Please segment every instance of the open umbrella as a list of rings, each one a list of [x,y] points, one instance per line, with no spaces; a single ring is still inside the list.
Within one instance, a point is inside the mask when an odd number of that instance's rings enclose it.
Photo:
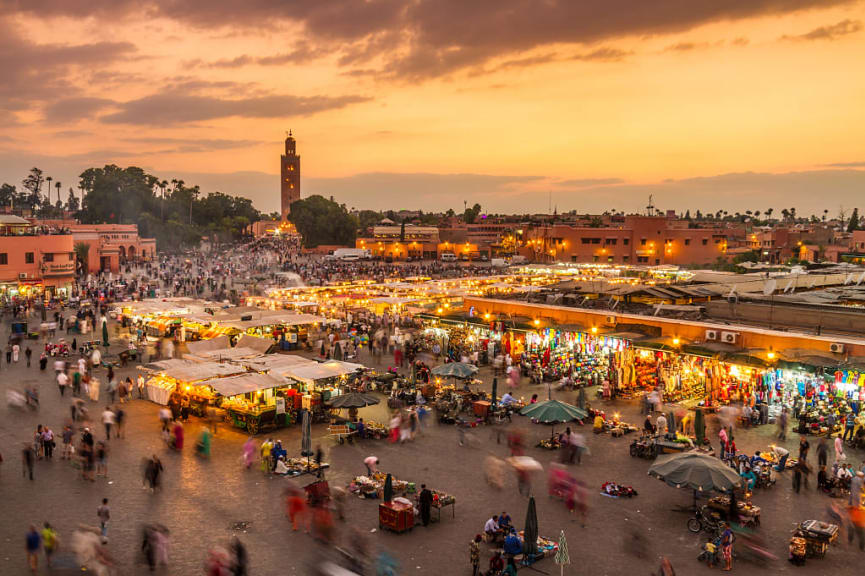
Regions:
[[[432,369],[432,374],[443,377],[450,377],[462,379],[466,379],[472,377],[478,372],[478,368],[471,364],[460,362],[454,362],[438,366]]]
[[[520,414],[531,417],[542,423],[559,423],[568,422],[576,420],[582,420],[588,417],[588,412],[570,404],[556,400],[548,400],[541,402],[531,404],[521,409]]]
[[[555,563],[560,566],[561,572],[562,576],[564,572],[564,566],[570,564],[569,556],[565,534],[562,529],[558,545],[558,549],[554,559]]]
[[[109,346],[109,335],[108,331],[107,320],[103,320],[102,327],[102,332],[103,346],[106,346],[105,347]]]
[[[388,473],[385,482],[383,490],[383,502],[391,502],[393,498],[393,490],[392,477],[390,473]]]
[[[537,546],[538,534],[538,522],[535,501],[533,495],[529,500],[524,531],[523,551],[527,565],[533,562],[538,550]]]
[[[334,408],[360,408],[372,405],[379,404],[379,399],[372,395],[363,393],[353,392],[333,398],[330,402],[330,406]]]
[[[311,444],[311,419],[310,412],[304,409],[302,419],[302,446],[301,455],[308,457],[312,455]]]
[[[743,481],[739,474],[719,459],[700,452],[691,451],[683,453],[659,456],[648,470],[648,474],[664,481],[669,485],[677,488],[686,487],[694,490],[694,500],[696,509],[696,491],[718,491],[725,492],[741,486]]]
[[[563,423],[578,420],[582,420],[588,417],[588,413],[575,406],[556,400],[549,400],[525,406],[519,413],[543,423]],[[553,428],[550,435],[554,435],[555,426]]]
[[[697,407],[695,411],[694,425],[696,440],[698,446],[702,446],[704,442],[705,438],[705,422],[704,413],[701,408]]]
[[[497,402],[497,378],[494,377],[492,383],[492,399],[491,404],[494,406]]]

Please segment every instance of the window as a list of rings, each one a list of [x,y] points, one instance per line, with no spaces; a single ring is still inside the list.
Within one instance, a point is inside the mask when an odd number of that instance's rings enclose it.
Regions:
[[[656,258],[655,260],[655,264],[658,265],[660,264],[660,259]]]
[[[641,246],[646,246],[647,242],[647,239],[645,238],[641,238],[640,243]]]
[[[47,262],[53,262],[54,260],[54,254],[52,253],[48,253],[44,254],[44,261]]]
[[[691,242],[691,240],[690,238],[686,238],[684,241],[684,245],[687,246],[689,246]]]
[[[607,258],[607,262],[610,263],[612,263],[614,259],[613,260],[613,256],[608,256]]]
[[[0,265],[7,265],[8,263],[8,257],[7,253],[0,253]]]
[[[704,238],[702,240],[702,245],[704,245],[704,246],[708,244],[708,239]]]
[[[615,238],[606,238],[605,241],[605,245],[616,245],[617,243],[617,239]]]
[[[720,238],[715,238],[714,241],[715,244],[719,244],[721,240]]]
[[[592,239],[584,237],[582,238],[581,239],[581,243],[584,244],[590,244]]]
[[[623,264],[629,262],[629,256],[626,255],[622,257]]]
[[[624,238],[623,241],[623,245],[627,246],[628,244],[629,246],[629,238]]]
[[[640,263],[648,263],[648,257],[644,256],[638,256],[637,258],[637,262]]]
[[[33,264],[35,261],[35,257],[34,252],[26,252],[25,255],[25,263],[28,264]]]
[[[593,258],[593,262],[596,263],[600,260],[599,259],[598,255],[594,255]]]

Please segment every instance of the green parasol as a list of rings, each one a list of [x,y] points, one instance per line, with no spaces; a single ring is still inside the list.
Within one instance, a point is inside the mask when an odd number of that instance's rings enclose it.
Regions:
[[[582,420],[588,417],[588,413],[584,410],[572,405],[556,400],[549,400],[525,406],[519,413],[530,417],[542,423],[562,423],[577,420]]]
[[[538,522],[535,501],[532,495],[529,500],[524,531],[523,552],[525,557],[524,562],[528,564],[532,563],[538,551],[537,545],[538,535]]]
[[[740,487],[744,479],[735,471],[718,458],[696,451],[682,453],[665,455],[658,457],[648,470],[648,474],[664,481],[669,485],[677,488],[686,487],[694,490],[694,506],[696,510],[697,492],[719,491],[724,492]]]
[[[696,439],[698,446],[702,446],[705,440],[705,420],[703,410],[698,407],[695,410],[694,426]]]
[[[392,477],[390,473],[388,473],[385,482],[383,490],[383,501],[387,503],[391,502],[393,498],[393,492]]]
[[[564,566],[570,564],[570,560],[564,531],[562,529],[558,545],[558,549],[554,559],[556,564],[560,566],[561,572],[562,576],[564,572]]]
[[[466,379],[472,377],[478,372],[478,368],[471,364],[460,362],[454,362],[438,366],[432,369],[432,374],[442,377],[450,377],[462,379]]]
[[[109,345],[109,335],[108,331],[107,320],[103,320],[102,327],[102,332],[103,346],[108,347]]]
[[[379,399],[372,395],[364,393],[352,392],[333,398],[329,403],[332,408],[361,408],[366,406],[379,404]]]

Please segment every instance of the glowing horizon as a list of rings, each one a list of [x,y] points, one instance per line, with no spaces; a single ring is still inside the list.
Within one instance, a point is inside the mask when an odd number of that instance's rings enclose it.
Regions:
[[[865,78],[857,72],[865,46],[863,2],[729,2],[723,9],[708,0],[689,4],[621,0],[599,7],[585,3],[548,3],[521,14],[523,2],[402,2],[383,0],[366,3],[258,0],[241,7],[228,2],[153,2],[36,0],[25,4],[2,0],[0,59],[8,79],[0,91],[0,181],[18,185],[33,164],[69,187],[83,168],[105,164],[138,165],[161,175],[252,198],[260,209],[270,211],[278,205],[278,158],[286,129],[294,130],[303,164],[302,193],[330,195],[356,208],[402,207],[441,210],[477,200],[490,212],[542,211],[551,192],[558,210],[640,210],[651,192],[660,208],[716,210],[795,206],[803,214],[854,206],[865,184],[865,111]]]

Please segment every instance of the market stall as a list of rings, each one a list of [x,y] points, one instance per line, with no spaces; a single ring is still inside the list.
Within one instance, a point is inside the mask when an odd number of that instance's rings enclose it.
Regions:
[[[223,363],[209,362],[196,362],[188,360],[173,359],[161,361],[142,366],[143,370],[152,373],[145,385],[148,399],[158,404],[165,405],[169,404],[173,395],[186,398],[192,406],[194,412],[203,412],[204,407],[213,402],[215,398],[209,386],[202,386],[201,382],[207,380],[240,374],[246,371],[243,367]]]
[[[280,428],[296,421],[294,403],[289,406],[285,396],[294,396],[285,392],[288,387],[285,382],[265,374],[257,373],[246,373],[238,375],[201,381],[200,386],[209,386],[220,397],[216,404],[226,413],[226,418],[235,427],[246,430],[249,434],[255,434],[266,428]]]

